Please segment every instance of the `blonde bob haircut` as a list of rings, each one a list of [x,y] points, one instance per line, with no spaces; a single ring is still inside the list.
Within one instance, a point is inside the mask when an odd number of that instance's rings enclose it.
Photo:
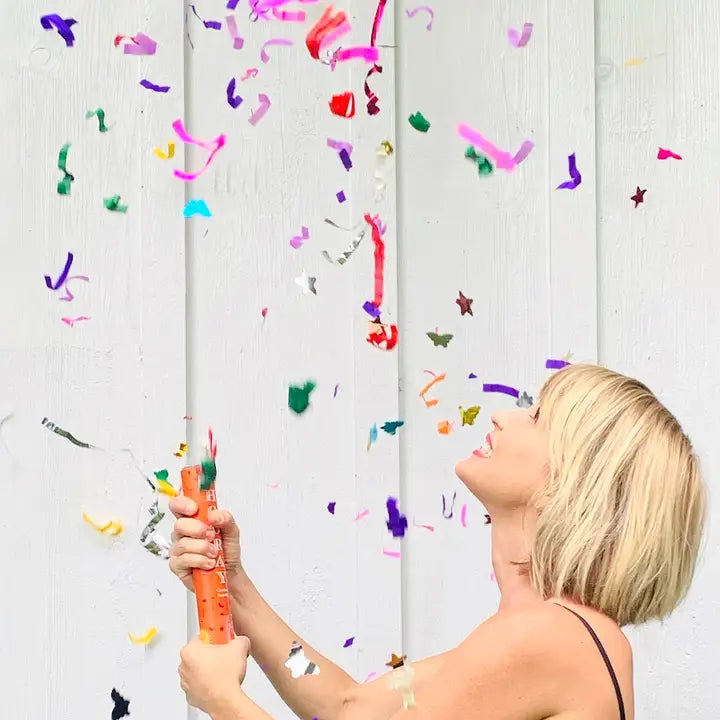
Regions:
[[[565,596],[603,612],[622,625],[639,624],[652,619],[663,619],[677,607],[687,593],[693,575],[704,526],[706,500],[697,457],[677,420],[644,384],[596,365],[570,365],[550,377],[539,393],[540,419],[549,431],[550,459],[548,483],[537,498],[538,519],[530,556],[529,571],[532,584],[544,599]]]

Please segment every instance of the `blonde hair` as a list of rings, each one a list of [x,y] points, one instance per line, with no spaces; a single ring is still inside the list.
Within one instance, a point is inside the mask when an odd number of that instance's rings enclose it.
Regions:
[[[566,596],[603,612],[624,626],[666,617],[685,597],[693,575],[704,525],[706,500],[697,457],[677,420],[644,384],[598,366],[577,364],[566,367],[549,378],[539,393],[540,420],[549,428],[550,462],[548,484],[537,498],[538,518],[530,558],[530,579],[543,598]]]

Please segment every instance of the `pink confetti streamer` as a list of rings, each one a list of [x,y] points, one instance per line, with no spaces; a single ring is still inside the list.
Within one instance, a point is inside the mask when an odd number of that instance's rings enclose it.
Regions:
[[[400,551],[395,551],[384,547],[382,551],[384,555],[395,558],[399,558],[402,556],[401,555]]]
[[[194,145],[202,148],[209,152],[205,163],[201,169],[194,173],[189,173],[177,170],[174,170],[174,176],[187,182],[193,180],[203,173],[207,168],[215,155],[224,145],[227,137],[223,134],[218,136],[212,141],[206,141],[198,140],[190,136],[186,131],[183,126],[182,120],[178,119],[172,123],[173,129],[182,142]]]
[[[263,44],[261,49],[260,58],[263,63],[268,63],[270,59],[269,55],[266,53],[265,48],[269,46],[290,46],[294,43],[290,40],[279,38],[271,38]]]
[[[65,295],[59,298],[60,301],[71,301],[74,299],[74,295],[71,292],[68,286],[69,283],[74,280],[82,280],[89,283],[89,277],[81,275],[74,276],[68,277],[65,281],[64,285]]]
[[[249,68],[245,73],[240,79],[241,83],[249,78],[253,78],[257,76],[259,71],[257,68]]]
[[[244,39],[240,37],[238,31],[236,21],[234,16],[228,15],[226,18],[226,24],[229,33],[233,41],[233,48],[238,50],[243,48],[244,43]]]
[[[303,226],[301,230],[301,235],[292,237],[289,243],[292,248],[297,249],[301,247],[304,241],[309,240],[309,231],[307,227]]]
[[[74,327],[74,324],[77,322],[91,319],[87,316],[79,316],[74,318],[65,317],[61,318],[62,321],[71,327]]]
[[[339,26],[334,30],[328,33],[321,38],[318,47],[319,51],[323,51],[330,45],[331,45],[341,37],[350,32],[352,28],[348,22],[346,21]]]
[[[678,160],[682,160],[682,156],[679,155],[668,149],[659,148],[658,150],[657,159],[661,160],[665,160],[670,158]]]
[[[368,674],[363,681],[363,683],[366,683],[371,679],[376,676],[377,676],[377,672],[373,671]]]
[[[430,16],[430,20],[426,26],[426,31],[431,31],[434,18],[434,12],[430,6],[425,5],[421,5],[411,9],[406,10],[406,14],[408,18],[413,18],[417,13],[422,12],[427,12]]]
[[[272,10],[273,17],[281,21],[290,22],[298,22],[300,23],[305,22],[306,16],[305,11],[278,11],[275,7]]]
[[[463,504],[461,509],[460,516],[460,520],[462,527],[467,527],[467,505]]]
[[[352,47],[344,49],[339,49],[334,55],[334,60],[341,62],[353,59],[360,59],[369,64],[373,64],[377,62],[379,56],[377,47],[362,47]]]
[[[418,524],[414,522],[413,523],[414,527],[417,527],[429,530],[429,531],[433,532],[435,531],[435,527],[430,525],[422,524]]]
[[[348,156],[352,153],[353,147],[350,143],[334,140],[330,138],[327,138],[327,146],[339,152],[345,150]]]
[[[534,147],[534,143],[528,140],[524,141],[515,156],[511,156],[507,151],[501,151],[477,131],[464,124],[459,124],[457,130],[459,135],[495,162],[497,168],[503,169],[507,172],[512,172],[519,163],[523,161]]]
[[[356,522],[365,517],[369,514],[369,509],[364,509],[358,513],[354,519],[355,523]]]
[[[507,31],[507,36],[510,43],[515,47],[524,47],[530,39],[533,28],[533,23],[524,23],[522,31],[518,32],[515,28],[509,28]]]
[[[279,486],[279,484],[277,483],[268,483],[268,487],[272,489],[277,489]]]
[[[137,55],[154,55],[157,48],[157,43],[148,36],[142,33],[138,33],[130,39],[134,42],[125,44],[123,50],[124,54]]]
[[[248,121],[251,125],[255,126],[259,121],[267,112],[271,105],[269,98],[266,94],[258,94],[259,107],[253,111]]]

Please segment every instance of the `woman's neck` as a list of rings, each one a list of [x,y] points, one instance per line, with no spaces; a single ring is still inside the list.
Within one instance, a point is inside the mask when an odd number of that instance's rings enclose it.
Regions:
[[[505,511],[491,513],[492,563],[494,572],[501,594],[499,609],[505,609],[536,600],[540,597],[532,587],[526,563],[529,559],[534,520],[526,510],[520,510],[512,512]]]

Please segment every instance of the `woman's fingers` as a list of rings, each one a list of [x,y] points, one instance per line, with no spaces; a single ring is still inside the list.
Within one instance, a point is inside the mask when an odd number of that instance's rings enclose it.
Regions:
[[[189,517],[193,517],[198,511],[198,506],[192,499],[180,495],[170,498],[168,505],[169,509],[176,518]]]
[[[201,555],[208,557],[216,557],[217,553],[217,549],[213,544],[206,540],[192,538],[186,537],[182,537],[174,542],[169,553],[173,556],[180,556],[187,553]]]
[[[215,567],[216,560],[203,555],[190,553],[185,553],[179,556],[171,556],[169,560],[169,565],[172,572],[179,576],[187,575],[192,569],[211,569]]]
[[[173,542],[184,537],[188,537],[202,539],[209,539],[214,536],[213,531],[209,529],[206,524],[199,520],[192,518],[181,517],[175,522],[172,534]]]

